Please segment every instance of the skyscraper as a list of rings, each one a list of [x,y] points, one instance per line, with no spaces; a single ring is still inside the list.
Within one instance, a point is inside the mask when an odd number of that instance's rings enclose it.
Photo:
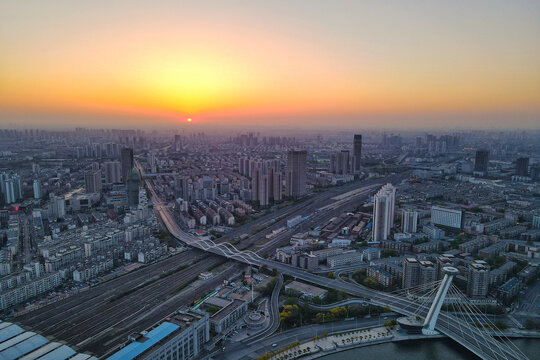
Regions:
[[[474,171],[479,172],[483,172],[483,173],[487,172],[488,167],[489,155],[489,151],[484,149],[480,149],[476,151],[475,158],[475,164]]]
[[[15,198],[16,201],[21,200],[23,197],[23,192],[21,179],[19,175],[15,174],[14,174],[9,178],[13,181],[13,185]]]
[[[306,150],[292,150],[288,152],[287,160],[286,179],[286,195],[290,197],[295,198],[300,197],[304,195],[306,190],[306,176],[307,158],[307,154]]]
[[[403,268],[402,287],[405,289],[413,287],[424,284],[430,283],[436,280],[436,268],[434,264],[430,261],[421,261],[415,258],[406,258],[403,263]]]
[[[258,161],[252,161],[253,171],[251,182],[251,200],[258,202],[260,206],[265,206],[269,204],[271,200],[276,201],[280,201],[282,198],[282,193],[281,189],[282,177],[280,170],[279,161],[275,160],[268,160],[264,161],[260,160]]]
[[[0,194],[5,194],[6,190],[6,181],[8,180],[9,176],[9,174],[7,173],[1,173],[0,176]]]
[[[85,188],[87,193],[97,193],[101,192],[102,188],[101,170],[92,170],[85,173]]]
[[[378,241],[387,240],[394,223],[395,195],[396,188],[391,183],[384,185],[374,197],[373,216],[373,240]]]
[[[245,168],[244,166],[245,162],[245,158],[244,157],[240,157],[238,161],[238,172],[243,175],[245,175]]]
[[[278,170],[277,171],[273,171],[272,176],[272,199],[275,201],[281,201],[282,199],[282,172]]]
[[[354,134],[353,151],[353,172],[356,174],[360,172],[361,170],[361,165],[362,143],[362,135],[358,134]]]
[[[350,154],[348,150],[343,150],[340,152],[339,163],[338,161],[339,167],[339,174],[343,175],[347,175],[349,173],[350,165]]]
[[[141,182],[139,172],[133,167],[128,176],[127,181],[127,191],[128,205],[131,207],[136,207],[139,202],[139,189]]]
[[[528,173],[529,162],[529,158],[527,157],[521,157],[516,160],[516,169],[515,174],[519,176],[524,176],[524,177],[528,176],[529,172]]]
[[[257,164],[254,174],[252,184],[252,199],[259,202],[259,205],[264,206],[269,205],[269,182],[268,169],[265,163],[262,162]]]
[[[467,277],[467,295],[472,298],[485,298],[488,292],[490,267],[485,261],[479,260],[475,260],[469,265]]]
[[[121,151],[121,156],[122,174],[122,178],[124,182],[127,182],[130,172],[134,165],[133,156],[133,149],[129,148],[123,148]]]
[[[532,180],[540,180],[540,165],[532,165],[530,171],[530,176]]]
[[[268,192],[269,194],[269,198],[274,201],[280,201],[282,198],[282,175],[280,167],[280,164],[278,160],[271,160],[267,162],[268,170],[268,176],[269,188]]]
[[[148,159],[147,159],[149,166],[150,164],[151,172],[153,173],[157,173],[157,162],[156,153],[154,150],[150,150],[148,153]]]
[[[49,217],[54,218],[52,219],[62,218],[66,214],[65,207],[65,201],[64,197],[54,196],[56,195],[52,194],[50,196],[49,213]]]
[[[414,258],[406,258],[403,263],[403,269],[402,286],[404,289],[413,287],[418,285],[420,270],[420,264],[418,260]]]
[[[185,201],[190,201],[191,199],[189,185],[189,178],[186,176],[177,176],[175,180],[175,188],[176,196],[182,197],[181,198]]]
[[[350,153],[348,150],[341,150],[341,151],[331,155],[330,172],[341,175],[345,175],[349,174],[351,168]]]
[[[109,162],[105,162],[103,165],[104,172],[105,178],[105,183],[108,184],[112,184],[121,183],[122,181],[122,170],[121,163],[118,161],[111,161]]]
[[[4,187],[5,203],[10,204],[16,202],[15,186],[14,182],[12,178],[8,178],[10,179],[5,180]]]
[[[174,149],[175,151],[179,151],[182,150],[182,139],[181,135],[177,134],[174,137],[174,144],[173,142]]]
[[[402,227],[402,231],[405,233],[416,233],[417,231],[418,217],[418,212],[414,211],[410,211],[404,210],[402,214],[402,221],[401,223]]]
[[[14,203],[19,200],[21,200],[23,196],[21,179],[19,175],[15,174],[8,174],[4,173],[0,175],[0,189],[4,195],[5,202],[8,204]]]
[[[33,188],[34,198],[36,199],[40,199],[42,196],[42,192],[41,181],[38,179],[37,179],[33,181]]]

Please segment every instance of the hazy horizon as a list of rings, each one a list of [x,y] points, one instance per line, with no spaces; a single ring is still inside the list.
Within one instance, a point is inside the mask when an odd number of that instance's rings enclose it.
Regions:
[[[160,128],[184,126],[188,118],[194,119],[189,126],[214,127],[261,126],[311,128],[506,129],[536,129],[540,127],[540,3],[531,1],[492,1],[437,3],[424,1],[383,3],[377,2],[340,1],[335,3],[304,1],[277,3],[249,1],[189,3],[162,0],[151,3],[127,1],[95,1],[88,3],[54,1],[42,2],[17,1],[0,3],[0,51],[3,55],[0,73],[0,127],[59,127]]]

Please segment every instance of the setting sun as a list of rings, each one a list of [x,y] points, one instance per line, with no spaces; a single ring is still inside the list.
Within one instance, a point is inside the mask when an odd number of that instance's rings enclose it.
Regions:
[[[192,120],[193,119],[189,118],[188,117],[187,122],[192,122]]]
[[[506,126],[509,118],[520,127],[536,127],[540,110],[540,74],[537,70],[540,57],[540,43],[537,38],[540,5],[514,6],[500,0],[466,6],[455,4],[405,5],[395,0],[384,6],[352,1],[334,3],[299,1],[294,4],[208,1],[213,5],[162,0],[132,6],[130,1],[119,0],[109,7],[109,2],[99,0],[84,5],[52,6],[47,2],[0,2],[0,51],[2,55],[0,75],[0,123],[19,122],[29,126],[39,124],[47,117],[62,125],[84,122],[89,117],[110,125],[112,119],[121,124],[161,124],[192,123],[187,116],[195,116],[199,126],[214,124],[239,125],[243,124],[327,126],[330,117],[334,126],[395,126],[406,122],[417,128],[446,126],[449,117],[455,126]]]

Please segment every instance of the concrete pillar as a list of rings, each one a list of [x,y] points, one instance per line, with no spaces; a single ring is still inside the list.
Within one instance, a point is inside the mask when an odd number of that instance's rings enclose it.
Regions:
[[[448,291],[451,285],[453,277],[460,273],[457,269],[453,267],[444,267],[443,271],[445,275],[439,286],[439,288],[433,302],[425,319],[423,331],[424,334],[431,334],[435,333],[435,325],[445,298]]]

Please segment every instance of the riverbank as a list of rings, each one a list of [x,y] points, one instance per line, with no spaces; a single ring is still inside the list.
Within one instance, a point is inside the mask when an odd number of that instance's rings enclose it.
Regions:
[[[207,357],[218,360],[255,359],[262,355],[285,347],[293,342],[298,341],[305,343],[313,340],[313,336],[323,337],[325,333],[330,335],[345,332],[350,332],[358,330],[383,326],[383,320],[391,320],[396,317],[390,315],[387,319],[377,318],[365,318],[321,324],[316,324],[300,327],[277,333],[252,344],[248,344],[244,342],[228,342],[224,345],[225,349],[220,349]],[[400,337],[398,343],[411,343],[415,344],[427,338],[412,337],[406,338]],[[538,332],[519,330],[519,337],[539,337],[540,333]],[[318,352],[317,358],[327,356],[333,352]],[[456,343],[450,340],[451,348],[462,348]],[[345,349],[340,349],[339,352],[345,352],[352,347]],[[375,342],[368,345],[379,346]],[[449,360],[455,360],[460,358],[449,358]],[[430,358],[435,358],[440,359],[436,355]],[[446,340],[439,337],[435,339]],[[463,347],[461,352],[466,352]],[[412,341],[401,341],[403,339]],[[413,357],[412,360],[419,360]],[[477,359],[473,355],[472,359]],[[374,358],[373,359],[380,360],[380,358]],[[357,359],[352,356],[351,359]],[[508,333],[509,337],[513,337]]]
[[[394,342],[431,339],[439,339],[444,338],[444,335],[412,335],[406,334],[400,331],[394,326],[390,327],[386,326],[382,327],[374,327],[361,329],[350,331],[333,333],[319,337],[315,337],[310,341],[301,343],[297,342],[284,348],[275,350],[262,355],[257,358],[259,360],[290,360],[300,358],[307,360],[322,358],[330,354],[335,354],[357,348],[382,344],[390,342]]]
[[[406,341],[390,342],[364,347],[348,349],[340,352],[336,352],[319,357],[318,360],[355,360],[359,359],[368,360],[394,359],[407,360],[478,360],[478,357],[449,338],[444,337],[437,339],[420,339],[412,341]],[[516,339],[512,342],[531,359],[536,359],[540,351],[540,339]]]
[[[325,334],[321,337],[315,336],[312,340],[303,342],[297,341],[284,347],[272,350],[257,357],[258,360],[291,360],[300,358],[308,360],[325,358],[329,355],[348,351],[352,349],[389,343],[406,342],[415,342],[427,340],[434,340],[446,338],[443,334],[428,335],[420,334],[411,335],[399,330],[397,326],[375,326],[375,327]],[[540,334],[531,332],[525,332],[521,335],[514,331],[510,337],[535,338],[540,343]]]

